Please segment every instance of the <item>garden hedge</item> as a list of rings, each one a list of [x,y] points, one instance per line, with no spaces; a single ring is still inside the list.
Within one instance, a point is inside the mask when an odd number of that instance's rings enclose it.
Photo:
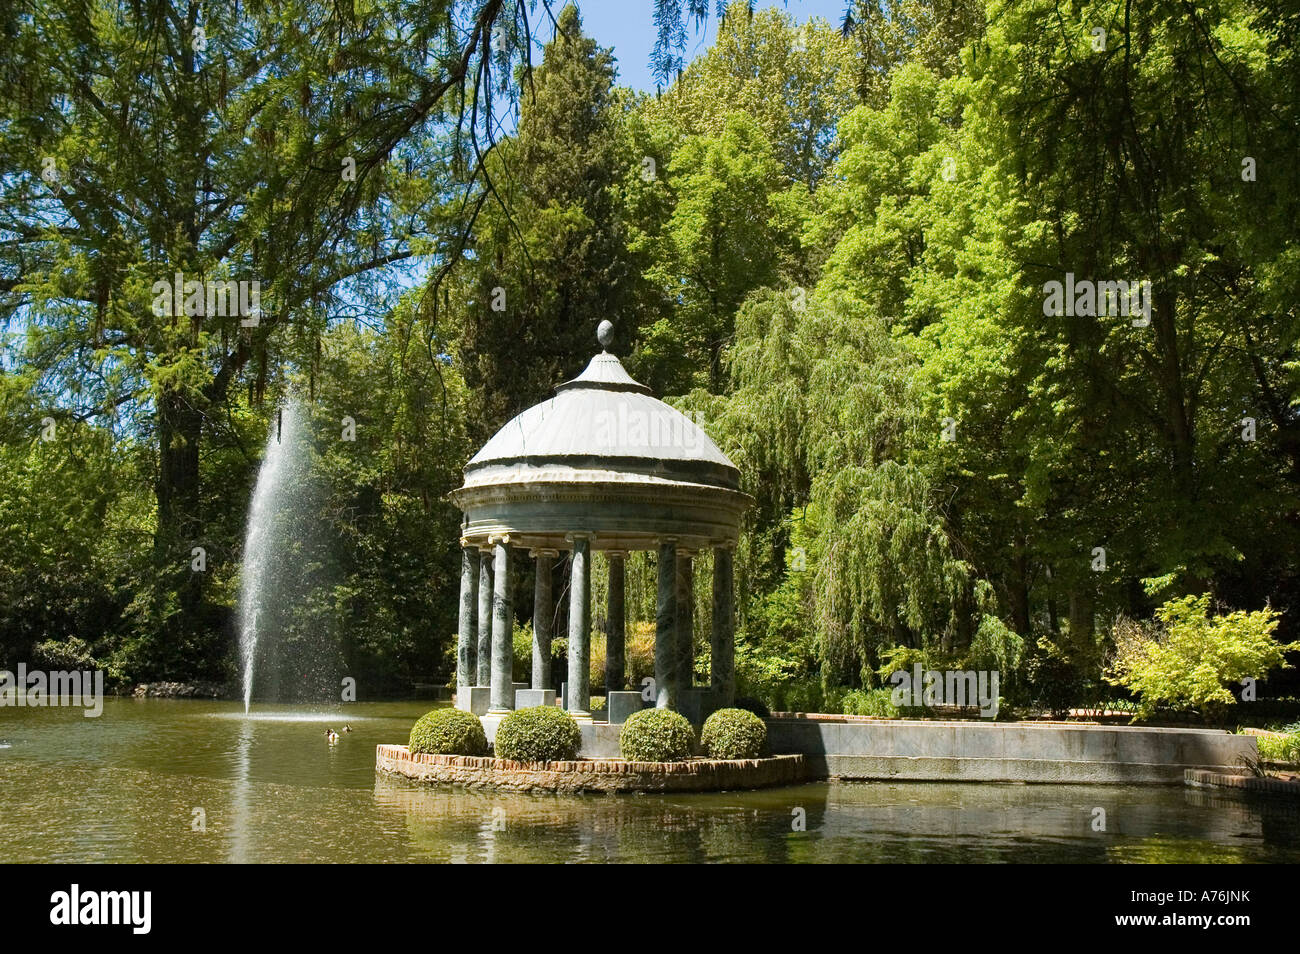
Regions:
[[[581,732],[575,720],[564,711],[555,706],[540,706],[517,710],[504,718],[498,728],[495,738],[495,755],[499,758],[530,762],[563,761],[576,759],[581,742]]]
[[[688,757],[694,748],[695,736],[693,728],[688,720],[678,713],[666,709],[650,708],[633,713],[624,724],[620,734],[620,751],[623,758],[630,761],[661,762],[679,761]]]
[[[430,711],[418,719],[410,733],[409,748],[412,753],[478,756],[486,755],[488,748],[486,736],[480,719],[472,713],[453,708],[443,708]]]

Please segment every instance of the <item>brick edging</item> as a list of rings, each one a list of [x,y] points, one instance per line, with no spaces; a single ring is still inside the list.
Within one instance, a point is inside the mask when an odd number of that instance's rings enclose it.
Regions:
[[[1188,769],[1184,773],[1184,783],[1194,787],[1208,787],[1231,788],[1251,791],[1300,797],[1300,781],[1241,775],[1231,775],[1204,770]]]
[[[413,754],[405,745],[377,745],[376,750],[376,770],[417,780],[514,791],[575,792],[704,791],[795,784],[805,779],[805,763],[802,755],[783,755],[757,759],[733,760],[694,759],[670,763],[630,762],[619,759],[585,759],[549,762],[523,762],[489,757]]]

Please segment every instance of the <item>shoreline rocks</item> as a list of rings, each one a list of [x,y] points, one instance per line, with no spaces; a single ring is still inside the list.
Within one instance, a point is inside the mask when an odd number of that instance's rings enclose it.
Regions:
[[[136,698],[191,698],[224,699],[230,697],[229,689],[224,683],[208,682],[165,682],[139,683],[131,690],[130,695]]]

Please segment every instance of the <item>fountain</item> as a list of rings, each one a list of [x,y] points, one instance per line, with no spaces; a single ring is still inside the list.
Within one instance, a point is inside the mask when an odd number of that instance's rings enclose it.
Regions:
[[[267,600],[276,588],[273,582],[272,570],[281,553],[279,528],[282,514],[301,492],[300,478],[305,460],[305,443],[303,439],[303,411],[294,404],[281,407],[270,430],[250,509],[245,541],[240,598],[240,647],[243,672],[242,686],[245,714],[250,708],[261,625],[268,606]]]

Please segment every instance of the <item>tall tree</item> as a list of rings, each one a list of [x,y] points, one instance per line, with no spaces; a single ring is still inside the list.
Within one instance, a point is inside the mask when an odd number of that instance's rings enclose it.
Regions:
[[[619,134],[620,113],[612,97],[615,68],[611,53],[583,34],[578,8],[570,4],[559,14],[553,39],[545,46],[542,60],[524,89],[517,134],[505,142],[489,169],[500,195],[478,216],[473,237],[473,256],[459,266],[455,282],[466,298],[457,350],[467,384],[480,411],[472,425],[475,436],[483,440],[513,414],[545,397],[557,381],[578,372],[595,347],[595,327],[605,317],[623,325],[624,343],[632,337],[622,318],[631,313],[635,274],[630,265],[617,189],[632,167]]]
[[[0,316],[29,331],[20,361],[41,371],[37,387],[49,413],[60,419],[119,417],[130,432],[150,435],[156,452],[154,556],[169,620],[203,628],[203,574],[189,571],[190,549],[203,540],[206,515],[200,475],[204,448],[225,426],[221,410],[241,383],[259,393],[282,362],[312,363],[321,331],[333,317],[359,309],[375,272],[430,248],[429,232],[447,224],[433,209],[456,163],[474,165],[483,122],[475,106],[525,44],[528,4],[488,0],[476,3],[335,4],[296,0],[266,6],[100,0],[82,5],[21,3],[0,14],[4,37],[0,85]],[[203,294],[161,302],[154,284],[182,280],[260,282],[261,314],[212,314]],[[431,144],[449,122],[455,129],[443,143],[451,162],[436,160]]]

